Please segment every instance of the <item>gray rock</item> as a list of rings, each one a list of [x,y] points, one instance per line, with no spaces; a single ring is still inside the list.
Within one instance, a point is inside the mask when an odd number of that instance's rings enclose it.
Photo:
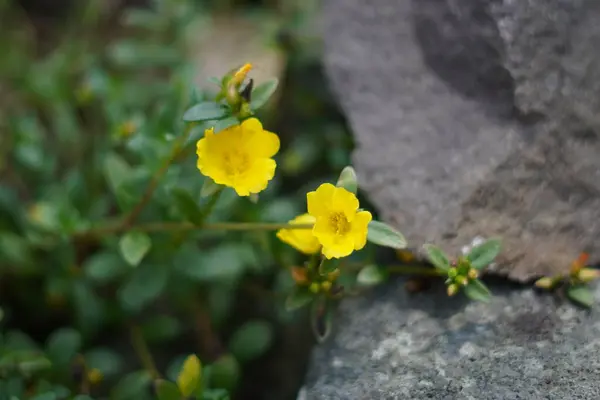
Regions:
[[[504,238],[504,250],[494,271],[518,281],[565,271],[582,250],[591,253],[592,260],[600,258],[600,247],[595,243],[600,234],[600,154],[598,131],[600,124],[600,17],[600,2],[589,0],[325,0],[323,8],[325,53],[325,69],[335,94],[347,116],[358,145],[353,160],[362,186],[385,220],[402,230],[412,246],[434,241],[448,251],[456,253],[476,236]]]
[[[399,282],[375,290],[367,296],[344,300],[336,317],[334,337],[315,350],[303,394],[303,400],[398,399],[498,399],[600,399],[600,314],[596,311],[588,312],[559,301],[550,294],[536,294],[530,289],[517,290],[505,287],[491,287],[496,295],[489,304],[468,302],[461,296],[448,299],[441,287],[428,292],[410,295]],[[600,290],[595,291],[596,300],[600,297]]]

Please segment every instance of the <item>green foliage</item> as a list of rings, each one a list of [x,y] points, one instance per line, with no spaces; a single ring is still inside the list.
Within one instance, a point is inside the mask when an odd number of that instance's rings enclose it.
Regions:
[[[385,223],[378,221],[371,221],[369,224],[368,234],[367,238],[369,242],[382,246],[397,249],[403,249],[406,247],[407,243],[404,237],[401,233]]]
[[[270,348],[273,337],[273,329],[270,323],[266,321],[252,320],[247,322],[236,331],[234,333],[229,342],[229,351],[242,363],[251,361],[259,357]]]
[[[501,241],[498,239],[490,239],[475,247],[471,250],[467,256],[470,262],[472,267],[478,270],[482,269],[489,265],[496,257],[499,253],[501,248]]]

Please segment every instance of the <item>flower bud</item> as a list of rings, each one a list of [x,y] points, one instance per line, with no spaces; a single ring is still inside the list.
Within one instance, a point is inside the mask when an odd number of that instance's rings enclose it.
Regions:
[[[103,379],[103,375],[101,371],[95,368],[92,369],[87,372],[87,378],[89,383],[93,385],[96,385],[100,383]]]
[[[316,282],[314,282],[310,284],[309,289],[312,292],[316,294],[317,293],[320,291],[320,284]]]
[[[469,279],[465,276],[458,276],[454,281],[463,286],[467,286],[469,282]]]
[[[447,293],[450,297],[455,295],[459,290],[459,286],[455,284],[452,284],[447,287]]]
[[[458,275],[458,271],[456,267],[453,267],[448,270],[448,277],[453,278],[454,278]]]
[[[577,277],[581,282],[587,283],[599,278],[600,276],[600,270],[589,268],[583,268],[578,272]]]
[[[321,283],[321,288],[324,292],[328,292],[331,288],[332,287],[332,283],[329,281],[324,281],[322,282]]]
[[[246,77],[248,73],[252,68],[252,64],[248,63],[246,63],[235,72],[232,78],[229,83],[229,84],[238,86],[242,84]]]
[[[542,277],[535,282],[535,286],[542,289],[550,289],[553,287],[555,283],[553,279],[549,277]]]
[[[469,269],[469,270],[467,275],[469,279],[473,280],[477,279],[479,275],[477,270],[473,268]]]
[[[327,280],[331,282],[335,281],[339,277],[341,273],[339,269],[337,269],[327,274]]]
[[[589,257],[590,256],[586,253],[581,253],[578,258],[574,261],[573,262],[571,266],[571,274],[574,275],[578,274],[581,269],[585,267]]]
[[[291,273],[292,277],[297,284],[302,285],[307,284],[308,280],[307,276],[306,269],[301,267],[292,267],[291,269]]]

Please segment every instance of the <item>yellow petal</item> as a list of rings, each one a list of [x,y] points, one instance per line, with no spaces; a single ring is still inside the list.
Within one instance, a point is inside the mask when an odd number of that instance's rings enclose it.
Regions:
[[[354,250],[360,250],[365,246],[367,241],[368,225],[372,219],[371,213],[367,211],[359,211],[355,216],[352,222],[352,229],[351,233],[354,239]]]
[[[338,235],[333,231],[331,230],[331,226],[327,216],[318,217],[313,228],[313,234],[318,240],[322,246],[322,253],[328,258],[340,258],[351,254],[354,249],[354,242],[352,234]]]
[[[336,190],[335,186],[329,183],[325,183],[319,186],[316,191],[309,192],[307,195],[307,203],[308,213],[313,216],[318,218],[320,216],[328,214],[331,207],[334,194]]]
[[[336,187],[333,197],[332,202],[332,209],[336,210],[336,212],[343,212],[349,222],[352,222],[353,219],[359,206],[359,202],[357,198],[354,194],[343,188]]]
[[[249,170],[245,173],[237,177],[233,183],[233,187],[240,196],[247,196],[252,193],[258,193],[265,189],[268,185],[269,181],[273,179],[276,168],[276,163],[273,159],[263,159],[255,160]]]
[[[259,132],[263,131],[263,127],[259,120],[256,118],[248,118],[241,123],[241,126],[244,131],[251,132]]]
[[[312,232],[312,229],[282,229],[277,232],[277,237],[284,242],[290,245],[300,251],[306,254],[313,254],[319,251],[321,247],[319,242]],[[311,224],[315,222],[315,218],[307,214],[303,214],[298,216],[289,222],[291,224]]]

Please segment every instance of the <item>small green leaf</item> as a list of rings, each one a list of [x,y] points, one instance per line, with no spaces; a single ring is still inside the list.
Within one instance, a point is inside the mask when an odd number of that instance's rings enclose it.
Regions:
[[[229,342],[229,349],[234,356],[242,363],[251,361],[261,356],[270,348],[273,338],[273,329],[271,324],[265,321],[254,320],[246,323],[235,332]]]
[[[133,231],[122,236],[119,242],[119,248],[124,259],[132,266],[137,266],[150,249],[151,245],[151,241],[149,236],[142,232]]]
[[[275,92],[278,86],[279,81],[276,77],[270,80],[259,85],[252,91],[251,96],[251,100],[250,105],[252,110],[255,111],[262,107],[267,103],[269,99]]]
[[[358,285],[363,286],[373,286],[381,283],[386,280],[386,275],[378,266],[374,265],[367,265],[361,269],[357,275],[356,280]]]
[[[41,371],[49,369],[52,365],[51,361],[44,357],[40,357],[29,360],[18,362],[18,368],[23,374],[27,375],[31,375]]]
[[[64,328],[54,331],[48,340],[46,348],[46,353],[54,365],[59,367],[68,365],[80,349],[82,344],[82,338],[79,332],[71,328]]]
[[[182,400],[182,395],[176,384],[172,382],[163,379],[159,379],[154,382],[155,389],[158,400]]]
[[[286,297],[285,307],[287,311],[293,311],[302,307],[310,303],[314,299],[314,294],[309,291],[303,287],[296,287],[293,292],[289,294],[287,298]]]
[[[577,285],[573,286],[569,286],[566,293],[570,300],[581,306],[588,308],[592,306],[594,302],[594,298],[593,293],[589,288],[583,285]]]
[[[178,209],[185,218],[189,221],[195,224],[199,224],[202,222],[203,216],[199,206],[190,193],[180,188],[176,188],[171,191]]]
[[[207,177],[204,181],[201,190],[200,196],[203,198],[208,197],[214,194],[223,188],[223,186],[215,183],[213,180]]]
[[[311,327],[316,339],[318,343],[323,343],[330,335],[332,331],[332,322],[333,316],[331,304],[326,298],[322,297],[318,300],[313,302],[310,313]]]
[[[177,378],[177,385],[184,397],[190,397],[201,383],[202,372],[201,369],[201,364],[199,358],[193,354],[187,357]]]
[[[491,297],[491,293],[489,290],[480,280],[476,279],[477,280],[470,281],[468,285],[464,287],[464,293],[471,299],[476,301],[489,302]]]
[[[125,310],[132,312],[138,312],[146,305],[158,297],[162,292],[166,286],[169,275],[168,265],[158,264],[145,264],[136,269],[130,278],[118,292],[119,299]]]
[[[401,233],[390,226],[382,222],[373,220],[369,223],[367,239],[373,243],[382,246],[397,249],[401,249],[405,248],[407,244],[405,238]]]
[[[210,385],[211,388],[221,388],[233,392],[238,385],[241,373],[239,364],[235,357],[229,354],[221,356],[215,363],[211,364]]]
[[[215,135],[216,134],[232,126],[234,126],[240,124],[240,121],[235,117],[227,117],[227,118],[220,120],[216,121],[216,122],[213,127],[214,131]]]
[[[341,172],[337,182],[337,186],[344,188],[350,192],[356,194],[358,189],[357,178],[354,168],[351,166],[346,166]]]
[[[133,176],[133,169],[128,165],[124,159],[115,153],[109,153],[104,156],[104,174],[106,179],[112,190],[113,194],[116,194],[120,187]]]
[[[498,239],[489,239],[483,243],[473,248],[469,253],[467,257],[470,262],[472,267],[478,270],[482,269],[489,265],[495,258],[499,254],[501,247],[501,241]]]
[[[111,349],[105,348],[95,348],[86,353],[85,356],[86,364],[89,369],[98,369],[105,377],[112,376],[118,376],[122,372],[124,365],[123,355]]]
[[[97,254],[91,257],[84,263],[83,268],[85,275],[96,282],[104,284],[112,281],[120,276],[128,270],[128,268],[123,261],[121,257],[117,254],[109,251],[105,251]]]
[[[203,102],[193,106],[186,111],[183,116],[183,120],[187,122],[192,122],[212,120],[220,120],[225,118],[229,115],[229,110],[223,106],[214,102]]]
[[[111,399],[116,400],[127,400],[143,398],[143,393],[149,388],[151,381],[151,376],[148,371],[142,370],[144,371],[138,371],[125,375],[117,384],[113,389]]]
[[[218,86],[221,86],[222,83],[220,78],[212,76],[207,78],[207,81],[214,84]]]
[[[167,315],[156,315],[151,317],[146,321],[144,323],[141,328],[145,339],[150,343],[155,343],[173,339],[182,332],[183,328],[181,322],[173,316]]]
[[[322,276],[332,272],[338,269],[340,263],[340,259],[335,258],[329,259],[323,257],[319,266],[319,272]]]
[[[428,260],[438,269],[442,271],[447,272],[450,267],[450,263],[447,257],[443,251],[435,245],[429,244],[425,244],[423,247],[427,254]]]
[[[204,391],[203,390],[202,396],[200,400],[230,400],[230,397],[228,392],[224,389],[208,389]]]

